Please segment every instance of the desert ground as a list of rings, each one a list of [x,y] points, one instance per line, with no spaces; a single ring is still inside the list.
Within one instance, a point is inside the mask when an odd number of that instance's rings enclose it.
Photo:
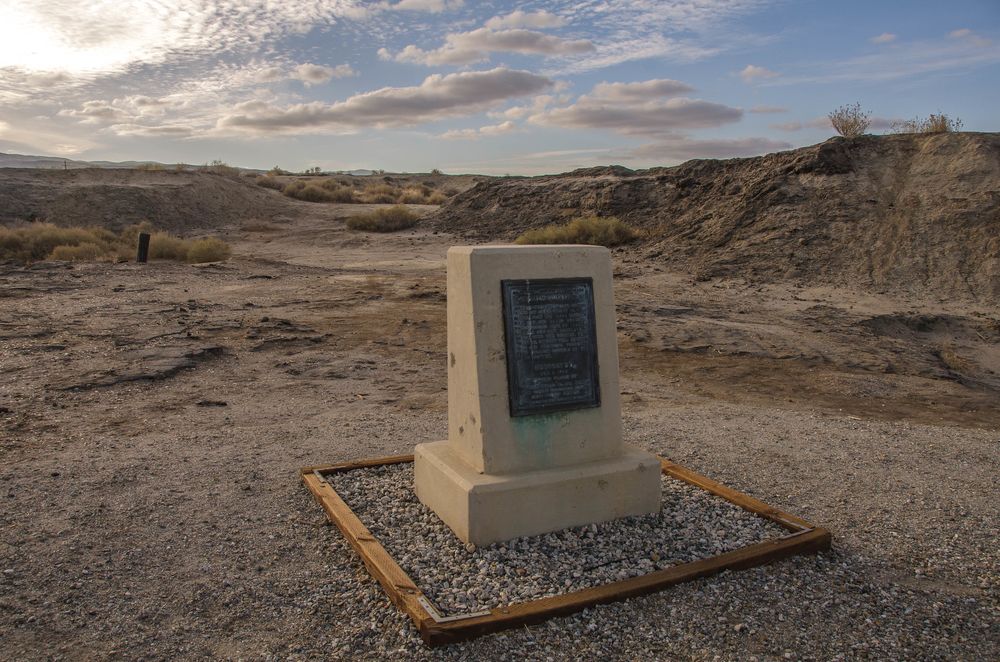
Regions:
[[[649,261],[642,246],[614,250],[625,439],[833,531],[832,551],[697,581],[655,594],[440,649],[426,649],[408,620],[393,607],[299,481],[298,467],[410,452],[414,444],[446,437],[445,255],[449,246],[469,241],[425,224],[390,236],[351,232],[343,224],[353,205],[294,203],[278,222],[233,224],[222,230],[235,255],[224,264],[42,263],[0,266],[0,646],[4,659],[688,659],[692,660],[851,659],[1000,659],[1000,512],[997,501],[1000,460],[1000,312],[990,303],[719,277],[708,280]]]

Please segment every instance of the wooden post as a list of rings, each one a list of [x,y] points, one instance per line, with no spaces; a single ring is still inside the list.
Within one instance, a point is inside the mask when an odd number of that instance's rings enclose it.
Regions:
[[[147,233],[139,233],[138,242],[137,263],[146,263],[148,258],[148,252],[150,240],[150,235]]]

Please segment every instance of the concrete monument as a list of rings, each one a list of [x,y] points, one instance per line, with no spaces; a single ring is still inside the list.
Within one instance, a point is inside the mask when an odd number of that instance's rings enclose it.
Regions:
[[[627,516],[657,512],[660,501],[660,467],[657,457],[623,443],[618,380],[618,360],[610,252],[603,247],[577,246],[457,246],[449,249],[447,294],[449,439],[417,445],[415,452],[415,487],[418,498],[441,517],[462,540],[479,545]]]

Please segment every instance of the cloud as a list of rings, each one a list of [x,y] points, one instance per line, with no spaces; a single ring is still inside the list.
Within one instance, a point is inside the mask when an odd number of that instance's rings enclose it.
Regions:
[[[318,102],[294,105],[282,108],[270,105],[240,108],[218,120],[219,129],[235,129],[261,133],[272,132],[314,132],[318,131],[347,132],[363,127],[387,127],[410,126],[454,116],[478,112],[504,100],[536,94],[552,86],[551,79],[525,71],[497,68],[492,70],[428,76],[419,86],[393,88],[389,87],[353,96],[344,101],[328,104]]]
[[[464,0],[399,0],[399,2],[392,4],[383,4],[387,9],[396,10],[420,12],[439,13],[443,11],[460,7],[464,4]]]
[[[885,32],[872,38],[868,41],[875,44],[883,44],[892,42],[897,39],[897,35],[892,33]]]
[[[758,105],[749,109],[748,112],[756,114],[775,114],[788,112],[788,108],[778,106]]]
[[[496,125],[483,126],[477,129],[455,129],[447,131],[438,137],[450,140],[476,140],[484,136],[491,136],[504,134],[513,132],[517,130],[517,125],[512,121],[506,121]]]
[[[563,18],[547,11],[525,12],[520,9],[504,16],[497,16],[490,19],[485,23],[485,27],[492,29],[519,28],[556,28],[564,26],[567,21]]]
[[[744,69],[739,72],[740,77],[742,78],[744,82],[749,84],[759,79],[766,79],[778,77],[780,74],[762,67],[750,64],[748,64]]]
[[[357,72],[348,64],[342,64],[334,67],[305,63],[297,66],[290,77],[304,82],[308,85],[313,85],[325,83],[334,78],[341,78],[357,76]]]
[[[480,28],[467,32],[446,34],[444,45],[434,50],[426,51],[414,45],[408,45],[393,57],[396,61],[432,65],[465,65],[486,60],[491,52],[503,52],[534,55],[552,56],[582,53],[594,50],[592,42],[585,40],[568,40],[535,31],[522,29],[493,30],[488,28]]]
[[[627,83],[611,83],[603,82],[595,85],[591,93],[591,97],[612,101],[642,101],[656,98],[667,97],[694,91],[693,87],[685,83],[670,79],[653,79],[647,81]]]
[[[596,99],[582,97],[577,102],[569,106],[554,109],[531,116],[530,121],[540,125],[582,129],[605,129],[625,134],[644,135],[654,135],[675,130],[714,127],[735,122],[741,119],[743,110],[712,102],[684,97],[649,101],[638,104],[609,104]]]
[[[780,123],[771,124],[769,128],[787,132],[795,132],[807,129],[814,129],[819,128],[828,129],[832,128],[829,118],[824,116],[808,120],[800,121],[791,121]]]
[[[962,40],[976,47],[986,47],[991,45],[992,41],[973,32],[971,29],[965,28],[954,30],[948,33],[949,38],[958,40]]]
[[[790,143],[759,137],[753,137],[734,139],[700,139],[679,135],[665,137],[655,143],[641,146],[632,150],[629,154],[636,158],[681,161],[698,158],[727,158],[758,155],[770,152],[792,148]]]
[[[129,117],[128,113],[121,109],[105,101],[94,100],[85,102],[79,109],[63,109],[58,112],[60,116],[79,118],[81,123],[94,124],[110,121],[117,121]]]

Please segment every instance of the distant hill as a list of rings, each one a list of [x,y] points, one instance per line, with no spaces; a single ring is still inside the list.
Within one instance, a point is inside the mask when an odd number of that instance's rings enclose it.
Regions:
[[[751,158],[690,161],[675,167],[633,171],[620,167],[591,168],[558,175],[518,179],[491,178],[450,199],[426,224],[481,241],[509,241],[526,230],[584,215],[616,216],[644,231],[640,249],[648,257],[701,278],[741,277],[754,282],[789,281],[835,285],[859,285],[888,290],[970,297],[996,302],[1000,296],[1000,133],[943,133],[834,138],[818,145]]]

